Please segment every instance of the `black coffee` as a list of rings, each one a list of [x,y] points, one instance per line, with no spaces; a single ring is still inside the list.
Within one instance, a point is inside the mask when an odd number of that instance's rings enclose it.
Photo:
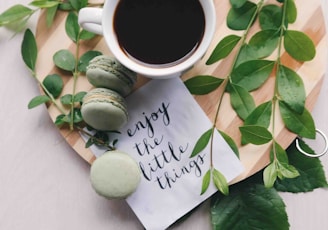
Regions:
[[[197,47],[202,39],[205,27],[205,16],[199,0],[120,0],[115,12],[114,19],[114,28],[119,43],[122,49],[127,55],[144,63],[149,64],[167,64],[175,62],[189,56]]]

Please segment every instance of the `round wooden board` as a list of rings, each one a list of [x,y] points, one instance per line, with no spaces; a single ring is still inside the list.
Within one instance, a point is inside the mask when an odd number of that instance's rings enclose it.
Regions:
[[[315,59],[309,62],[303,63],[298,62],[292,59],[287,53],[283,53],[282,60],[285,65],[295,70],[303,79],[305,86],[307,95],[306,106],[311,111],[317,99],[325,73],[327,61],[327,37],[322,9],[320,0],[315,0],[311,1],[297,1],[298,13],[298,19],[295,24],[290,25],[289,29],[301,30],[311,37],[315,44],[317,51]],[[39,19],[36,36],[39,50],[37,66],[37,76],[41,79],[50,74],[58,73],[63,77],[65,84],[62,95],[72,93],[73,83],[73,79],[70,74],[59,70],[54,66],[52,59],[53,54],[59,50],[64,49],[68,49],[75,53],[76,46],[67,36],[65,32],[65,22],[67,14],[63,12],[59,12],[52,27],[48,29],[45,22],[45,12],[42,12]],[[227,28],[225,20],[230,7],[229,1],[214,0],[217,12],[217,19],[216,32],[211,45],[204,58],[197,63],[191,70],[182,75],[181,79],[185,80],[197,75],[213,75],[219,77],[224,77],[228,71],[232,60],[230,58],[209,66],[205,66],[205,61],[218,42],[224,37],[229,34],[239,34],[234,31],[232,31]],[[239,181],[264,168],[269,162],[269,144],[258,146],[250,145],[239,146],[240,156],[241,161],[245,167],[244,173],[233,182]],[[229,97],[225,95],[217,123],[217,127],[230,135],[238,143],[240,143],[240,133],[238,127],[243,124],[230,106]],[[79,155],[90,164],[94,161],[95,157],[91,151],[85,147],[85,143],[78,132],[64,129],[58,129],[66,140]],[[212,121],[213,120],[218,101],[219,93],[220,92],[216,91],[204,96],[195,96],[196,100]],[[255,99],[257,105],[272,98],[273,88],[275,79],[274,76],[270,76],[269,80],[258,90],[252,93]],[[276,138],[283,147],[287,147],[294,140],[295,135],[286,130],[281,121],[276,122]],[[82,43],[80,53],[90,50],[98,50],[108,55],[111,55],[102,37],[97,37],[91,41]],[[92,87],[87,81],[85,76],[80,76],[78,80],[77,91],[89,91]],[[52,104],[48,108],[50,116],[54,121],[60,113]],[[138,76],[138,80],[136,85],[135,90],[150,80],[142,76]],[[253,34],[259,29],[258,25],[255,25],[251,32]],[[276,1],[270,0],[269,3],[277,4]]]

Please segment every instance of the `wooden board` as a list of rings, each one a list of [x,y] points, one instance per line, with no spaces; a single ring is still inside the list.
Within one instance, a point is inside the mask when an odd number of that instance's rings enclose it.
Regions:
[[[312,38],[317,49],[317,54],[313,61],[305,63],[301,63],[293,60],[287,53],[283,53],[282,61],[285,65],[295,70],[303,79],[305,85],[307,96],[306,106],[311,111],[317,99],[322,83],[326,68],[327,60],[327,38],[321,4],[321,0],[304,1],[297,1],[298,13],[298,19],[296,23],[292,24],[289,28],[303,31]],[[62,94],[72,93],[73,79],[70,75],[57,69],[54,65],[52,59],[53,54],[61,49],[68,49],[75,53],[76,45],[66,36],[65,29],[65,21],[67,14],[63,13],[58,14],[53,26],[49,29],[45,24],[45,13],[43,12],[40,16],[39,22],[37,28],[37,39],[39,51],[37,66],[37,76],[42,79],[49,74],[58,73],[63,76],[65,86]],[[229,30],[226,26],[226,18],[230,5],[229,0],[214,0],[216,6],[217,16],[217,21],[216,32],[211,45],[204,58],[197,63],[194,67],[183,75],[181,79],[185,80],[200,74],[208,74],[223,78],[230,69],[231,57],[216,64],[206,66],[205,61],[218,42],[224,37],[229,34],[238,34],[238,32]],[[240,158],[245,168],[244,173],[233,182],[239,181],[264,168],[269,162],[269,145],[256,146],[252,145],[241,146],[239,144]],[[238,127],[243,124],[231,108],[228,95],[227,94],[224,98],[217,123],[217,127],[232,136],[236,142],[240,143],[240,133]],[[64,129],[58,129],[66,140],[79,155],[90,164],[94,161],[95,157],[89,149],[85,148],[85,144],[78,132],[74,132]],[[212,121],[213,120],[218,101],[219,90],[204,96],[195,96],[196,100]],[[257,105],[272,98],[273,89],[275,78],[271,75],[269,79],[261,89],[253,93]],[[283,126],[282,121],[276,122],[276,138],[283,147],[287,147],[294,140],[295,135],[287,131]],[[81,53],[90,50],[99,50],[106,54],[111,55],[102,37],[98,37],[90,42],[81,43]],[[86,77],[80,75],[77,85],[77,92],[90,90],[93,87],[87,82]],[[52,105],[47,108],[53,121],[59,115],[59,111]],[[135,89],[136,89],[150,80],[138,75],[138,81]],[[254,33],[259,29],[256,24],[250,33]],[[267,1],[270,3],[276,3],[276,1]]]

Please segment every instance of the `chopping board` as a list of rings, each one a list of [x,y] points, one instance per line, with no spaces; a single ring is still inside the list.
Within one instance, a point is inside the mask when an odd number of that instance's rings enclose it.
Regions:
[[[309,62],[304,63],[295,61],[286,53],[282,53],[282,63],[290,68],[294,69],[303,79],[307,95],[306,106],[311,112],[318,97],[325,73],[327,63],[327,37],[325,23],[320,0],[305,1],[297,1],[298,14],[297,21],[289,26],[289,29],[300,30],[307,34],[313,41],[316,47],[317,53],[315,59]],[[45,21],[46,13],[42,12],[38,22],[36,36],[38,47],[38,59],[36,68],[38,78],[45,78],[47,75],[57,73],[63,77],[64,83],[64,87],[62,95],[73,93],[73,79],[71,74],[61,71],[55,67],[52,58],[55,53],[62,49],[68,49],[75,54],[76,45],[67,36],[65,32],[65,21],[68,13],[59,11],[53,24],[49,29],[46,25]],[[242,146],[239,128],[242,124],[242,122],[231,107],[229,96],[225,94],[222,104],[218,119],[216,125],[218,129],[224,131],[233,138],[239,147],[240,155],[240,159],[245,168],[244,173],[233,182],[237,182],[257,172],[265,167],[269,162],[269,144],[258,146],[249,144]],[[182,80],[186,80],[197,75],[211,75],[219,77],[224,77],[228,73],[232,59],[232,55],[226,59],[210,66],[205,65],[205,62],[214,48],[221,39],[230,34],[241,34],[240,32],[232,31],[226,27],[226,21],[227,14],[230,8],[230,2],[227,0],[214,0],[217,15],[216,28],[216,32],[209,48],[202,60],[195,64],[193,68],[181,76]],[[78,132],[60,128],[59,131],[67,142],[83,159],[91,164],[96,159],[91,150],[85,147],[85,143]],[[215,91],[207,95],[199,96],[193,96],[210,119],[213,121],[216,111],[220,91]],[[257,105],[272,99],[275,78],[273,74],[260,89],[252,93]],[[82,42],[80,48],[80,55],[89,50],[97,50],[107,55],[111,55],[103,38],[99,36],[88,42]],[[289,146],[295,138],[297,136],[285,129],[281,119],[275,125],[276,140],[285,148]],[[89,91],[92,87],[87,80],[85,76],[80,76],[78,80],[76,92],[85,91]],[[50,116],[54,121],[60,113],[55,106],[50,105],[47,108]],[[136,90],[150,80],[149,79],[139,75],[137,83],[134,90]],[[256,33],[260,27],[256,23],[252,29],[250,35]],[[278,2],[269,0],[265,3],[271,3],[275,4]]]

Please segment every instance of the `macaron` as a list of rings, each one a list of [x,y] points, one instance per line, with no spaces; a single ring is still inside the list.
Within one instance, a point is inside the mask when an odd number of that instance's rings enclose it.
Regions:
[[[123,199],[129,196],[135,191],[138,186],[141,177],[139,168],[135,160],[127,154],[121,151],[115,150],[113,151],[109,151],[105,153],[96,159],[91,166],[90,175],[91,184],[95,191],[100,195],[109,199]]]
[[[100,130],[107,131],[111,131],[118,130],[127,123],[128,119],[128,115],[126,102],[124,98],[119,94],[115,91],[104,88],[95,88],[91,90],[84,96],[81,108],[81,112],[83,120],[89,125],[95,129]]]
[[[113,57],[105,55],[97,56],[90,61],[86,71],[86,75],[88,80],[93,86],[103,88],[107,88],[116,91],[124,97],[128,95],[131,91],[137,79],[137,74],[124,66],[120,63]]]

